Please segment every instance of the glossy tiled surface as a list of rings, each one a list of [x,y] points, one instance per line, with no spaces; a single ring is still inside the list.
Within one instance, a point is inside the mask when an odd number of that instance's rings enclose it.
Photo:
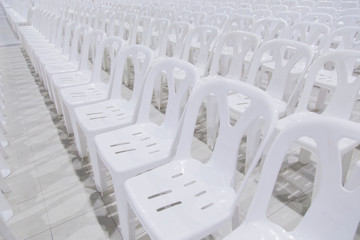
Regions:
[[[9,156],[7,161],[13,172],[6,180],[12,191],[5,195],[14,210],[14,216],[8,223],[11,229],[19,239],[40,240],[82,239],[86,240],[105,239],[122,239],[117,226],[117,216],[114,195],[110,178],[108,190],[101,196],[95,189],[94,183],[91,177],[91,168],[86,159],[82,160],[78,157],[75,147],[73,138],[67,136],[63,122],[56,114],[54,105],[49,99],[45,89],[32,67],[23,49],[19,46],[2,46],[0,50],[0,66],[4,93],[6,101],[7,137],[10,145],[5,149]],[[287,229],[291,229],[297,224],[308,207],[311,197],[313,170],[311,166],[296,164],[289,167],[285,166],[279,178],[269,210],[269,218]],[[244,218],[257,182],[258,172],[252,178],[240,202],[240,216]],[[203,142],[195,139],[194,144],[194,155],[200,159],[206,159],[211,152]],[[220,239],[229,232],[230,228],[228,225],[206,238],[210,239]],[[137,230],[138,239],[149,239],[139,226]],[[161,113],[153,111],[155,118],[161,119]],[[243,164],[243,157],[239,157],[239,170]],[[238,173],[237,182],[241,182],[242,174]],[[200,138],[205,137],[199,133]],[[203,131],[200,125],[199,130]]]

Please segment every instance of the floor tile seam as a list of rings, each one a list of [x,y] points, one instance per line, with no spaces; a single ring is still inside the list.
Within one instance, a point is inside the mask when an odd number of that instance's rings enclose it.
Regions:
[[[51,228],[47,229],[36,234],[28,237],[23,240],[31,240],[32,238],[37,236],[38,235],[39,235],[48,231],[50,231],[51,237],[52,238],[48,240],[53,240],[53,237],[51,231],[50,230],[52,229],[49,229]]]
[[[109,215],[111,217],[109,212],[107,208],[103,205],[99,206],[95,208],[92,208],[80,214],[67,219],[68,220],[63,221],[59,221],[61,222],[56,224],[53,226],[49,221],[50,230],[51,230],[61,225],[69,222],[75,219],[83,216],[91,212],[93,212],[98,209],[102,207],[104,207]],[[116,227],[116,224],[115,225]]]

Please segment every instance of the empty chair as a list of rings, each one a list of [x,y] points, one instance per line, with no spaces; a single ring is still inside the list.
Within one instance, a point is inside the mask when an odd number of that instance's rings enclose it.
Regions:
[[[277,16],[279,12],[286,11],[288,10],[288,6],[279,4],[280,5],[274,5],[270,7],[271,12],[272,10],[272,15],[275,16]]]
[[[309,118],[299,121],[291,122],[288,127],[282,130],[272,144],[267,154],[262,170],[257,188],[246,217],[241,226],[224,238],[226,240],[251,239],[265,239],[269,240],[290,239],[326,239],[333,240],[340,239],[353,240],[360,218],[360,212],[357,210],[360,199],[359,183],[358,181],[356,187],[351,189],[344,187],[342,183],[341,164],[342,160],[340,155],[339,146],[344,138],[351,139],[359,144],[360,129],[359,124],[348,121],[330,118]],[[310,137],[318,146],[316,150],[318,158],[315,181],[319,183],[316,193],[309,208],[300,222],[293,230],[287,231],[280,226],[268,219],[266,214],[270,203],[272,193],[282,164],[289,147],[298,139],[304,137]]]
[[[254,23],[252,28],[251,31],[252,32],[258,35],[260,38],[261,43],[264,43],[270,40],[276,39],[277,38],[281,38],[283,35],[287,26],[287,24],[284,20],[280,19],[272,18],[265,18],[258,20]]]
[[[312,12],[317,13],[324,13],[329,14],[334,17],[336,16],[337,12],[337,10],[333,7],[315,7],[317,8],[313,8],[312,11]]]
[[[308,13],[310,13],[312,8],[308,6],[301,6],[297,5],[292,7],[288,10],[299,12],[303,18],[303,16],[304,16]]]
[[[287,39],[289,39],[302,42],[308,44],[313,49],[316,56],[318,55],[322,48],[324,43],[326,40],[328,36],[328,34],[330,30],[328,26],[324,24],[320,23],[306,22],[299,22],[288,28],[285,33],[283,37]]]
[[[150,48],[154,51],[154,55],[157,56],[161,55],[160,54],[161,48],[163,48],[164,42],[165,41],[164,36],[170,23],[169,19],[163,18],[157,18],[150,22],[150,23],[147,30],[146,37],[143,44],[144,45]]]
[[[148,48],[140,45],[132,45],[124,48],[117,57],[112,78],[113,83],[111,89],[110,95],[108,100],[82,106],[75,108],[75,113],[78,133],[75,137],[76,142],[84,153],[87,146],[94,176],[94,182],[99,192],[104,192],[106,187],[100,185],[99,174],[99,166],[94,139],[96,135],[123,127],[132,124],[136,121],[146,75],[148,71],[153,55],[152,51]],[[133,65],[134,73],[134,81],[133,91],[130,99],[128,99],[122,94],[123,88],[123,76],[126,72],[128,67],[128,60]]]
[[[359,76],[353,74],[360,60],[360,52],[347,50],[334,50],[317,58],[312,65],[307,76],[300,85],[303,84],[303,91],[300,87],[297,96],[300,96],[297,106],[294,113],[280,120],[276,126],[279,131],[291,122],[309,118],[313,119],[320,115],[345,119],[350,119],[360,88]],[[299,161],[306,163],[309,161],[309,155],[316,152],[316,144],[308,138],[300,138],[297,142],[301,147]],[[351,150],[354,146],[354,141],[345,140],[338,148],[342,156],[344,165],[343,170],[347,172],[350,163],[352,152]],[[331,90],[331,94],[326,100],[324,95],[326,95],[328,90],[319,83],[327,81],[332,81],[333,87]],[[317,96],[316,102],[314,104],[311,97],[314,86],[320,86],[324,88],[324,92],[320,90]],[[334,67],[328,70],[325,64],[329,64]],[[321,109],[316,111],[316,109]]]
[[[92,74],[91,80],[89,83],[71,87],[64,88],[59,91],[59,95],[61,100],[61,105],[66,128],[69,133],[74,133],[76,139],[78,134],[76,124],[76,119],[74,114],[74,108],[82,105],[101,101],[107,99],[109,96],[114,79],[105,77],[101,67],[105,57],[106,51],[111,63],[110,76],[114,70],[116,56],[120,51],[124,43],[122,38],[118,37],[105,37],[101,42],[96,51],[97,51],[94,63],[94,68]],[[82,158],[85,154],[81,148],[78,148],[79,154]]]
[[[124,239],[129,239],[127,205],[124,190],[124,182],[130,177],[135,176],[143,172],[168,162],[173,154],[173,143],[175,143],[178,129],[180,127],[183,103],[192,87],[198,80],[197,72],[192,64],[186,62],[178,59],[166,59],[152,67],[148,74],[144,85],[139,113],[137,120],[133,125],[98,135],[95,137],[95,141],[100,167],[100,174],[101,186],[106,186],[106,176],[104,170],[108,169],[112,178],[113,182],[122,235]],[[163,120],[159,123],[150,118],[150,115],[152,107],[151,102],[155,83],[159,77],[165,78],[167,82],[169,96],[166,111]],[[181,79],[175,77],[175,73],[180,71],[183,72]]]
[[[201,25],[196,27],[195,27],[188,32],[185,38],[184,46],[183,50],[182,59],[183,59],[195,65],[198,71],[200,76],[203,76],[207,74],[209,61],[210,61],[211,53],[220,31],[217,27],[210,25]]]
[[[139,175],[126,181],[125,186],[128,204],[139,220],[145,230],[149,235],[151,239],[201,239],[212,233],[225,223],[231,220],[237,207],[239,194],[243,187],[235,189],[234,182],[239,144],[247,129],[253,122],[260,118],[264,120],[265,136],[254,159],[256,164],[261,156],[263,148],[267,142],[277,118],[274,107],[267,95],[252,86],[244,83],[222,78],[215,78],[198,87],[190,97],[186,110],[174,159],[169,163]],[[191,153],[191,143],[199,110],[205,98],[211,94],[215,96],[220,118],[219,133],[214,150],[209,160],[205,164],[193,157]],[[227,97],[230,92],[235,92],[249,97],[252,106],[238,119],[234,125],[230,124]],[[130,228],[130,240],[134,235],[133,228]]]

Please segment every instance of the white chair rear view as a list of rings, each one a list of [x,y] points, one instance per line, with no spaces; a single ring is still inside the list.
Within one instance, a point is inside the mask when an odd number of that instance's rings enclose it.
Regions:
[[[358,207],[360,200],[360,190],[358,181],[355,188],[350,189],[343,186],[342,182],[341,165],[342,159],[338,148],[340,140],[346,138],[351,139],[359,144],[360,140],[360,124],[348,121],[330,118],[317,118],[315,119],[305,119],[301,121],[293,122],[279,134],[271,146],[264,163],[257,188],[246,218],[240,227],[226,237],[225,240],[251,239],[283,240],[296,239],[319,239],[336,240],[340,239],[349,240],[353,239],[360,220],[360,212]],[[318,156],[319,163],[316,170],[318,174],[314,181],[319,181],[319,185],[316,195],[313,199],[309,208],[300,222],[293,230],[289,232],[267,218],[267,211],[278,174],[286,154],[291,144],[301,137],[310,137],[315,141],[318,147],[316,151]]]
[[[247,129],[253,122],[260,118],[264,120],[265,137],[254,160],[255,166],[261,156],[264,147],[271,133],[277,118],[276,110],[266,95],[258,89],[244,83],[218,77],[200,85],[192,94],[187,105],[174,160],[162,166],[129,179],[125,185],[129,205],[152,240],[153,239],[201,239],[214,232],[225,223],[231,220],[236,209],[239,193],[243,189],[234,189],[234,178],[236,167],[238,150],[241,140]],[[193,157],[191,153],[191,145],[199,110],[204,100],[210,94],[215,96],[220,118],[219,133],[214,150],[208,162],[203,163]],[[230,124],[230,120],[227,97],[230,92],[236,92],[249,97],[251,104],[250,110],[240,117],[235,124]]]

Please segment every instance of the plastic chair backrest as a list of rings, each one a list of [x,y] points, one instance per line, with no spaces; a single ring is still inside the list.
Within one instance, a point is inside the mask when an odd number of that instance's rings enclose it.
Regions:
[[[175,15],[174,19],[176,20],[174,21],[179,21],[186,22],[190,23],[190,17],[192,13],[191,11],[185,10],[184,11],[180,11],[176,14]]]
[[[328,26],[324,24],[320,23],[306,22],[299,22],[290,27],[285,31],[284,38],[288,39],[302,42],[307,44],[317,51],[323,46],[324,42],[328,36],[328,34],[330,30]]]
[[[192,158],[191,153],[192,140],[199,110],[203,103],[205,98],[211,94],[215,99],[219,118],[219,132],[212,155],[206,165],[207,165],[223,175],[223,179],[226,184],[232,185],[237,162],[238,149],[242,138],[246,133],[246,131],[256,120],[263,119],[263,128],[265,129],[263,141],[259,146],[259,150],[254,158],[254,162],[258,162],[262,154],[262,151],[272,132],[276,123],[278,116],[272,101],[267,94],[256,88],[243,82],[235,81],[225,78],[219,76],[204,83],[195,88],[188,101],[185,112],[176,154],[174,160]],[[241,94],[249,98],[251,103],[248,109],[237,118],[235,124],[230,124],[230,113],[228,103],[228,95],[231,93]]]
[[[163,44],[164,39],[163,37],[170,23],[169,19],[163,18],[156,18],[149,24],[146,35],[145,40],[143,45],[144,45],[151,48],[154,52],[154,56],[159,56],[161,47]]]
[[[192,63],[196,66],[201,76],[206,73],[210,57],[210,53],[215,42],[219,34],[219,30],[217,27],[209,25],[202,25],[195,27],[188,32],[185,38],[184,48],[183,50],[182,59]],[[197,49],[198,53],[194,54],[193,51],[193,47],[195,44]]]
[[[151,61],[153,58],[153,52],[150,48],[140,45],[131,45],[123,48],[116,57],[114,69],[111,76],[112,87],[110,87],[111,92],[109,97],[112,99],[123,99],[122,94],[122,89],[123,85],[122,80],[124,74],[127,70],[128,66],[128,61],[130,60],[134,70],[134,83],[132,95],[129,100],[129,104],[135,106],[137,110],[142,94],[143,87],[145,80]]]
[[[224,27],[224,26],[228,20],[229,19],[229,15],[224,13],[215,13],[208,16],[206,20],[206,24],[211,25],[212,25],[218,28],[222,31]]]
[[[71,22],[66,24],[65,32],[64,34],[62,46],[62,54],[70,57],[70,51],[72,46],[71,45],[72,38],[70,37],[74,36],[76,28],[79,27],[78,23],[74,22]]]
[[[347,15],[345,16],[341,16],[334,19],[333,24],[333,29],[339,28],[342,27],[359,26],[360,26],[360,15]]]
[[[355,210],[358,206],[360,199],[360,190],[358,186],[352,190],[345,189],[342,184],[342,164],[341,155],[339,151],[339,141],[344,138],[353,139],[359,143],[360,129],[358,123],[343,120],[334,118],[309,118],[301,121],[292,122],[282,131],[278,135],[271,146],[267,154],[262,170],[257,188],[244,223],[259,222],[267,222],[266,214],[270,201],[275,183],[284,158],[291,144],[300,138],[305,136],[311,138],[316,142],[318,161],[317,167],[319,172],[319,187],[316,196],[298,226],[291,232],[295,239],[326,239],[332,240],[339,239],[353,239],[360,219],[360,211]]]
[[[139,16],[135,21],[135,22],[132,27],[132,29],[129,34],[129,44],[143,44],[145,40],[147,31],[146,31],[148,28],[152,20],[152,18],[148,16]]]
[[[354,76],[353,74],[360,61],[360,51],[342,50],[334,50],[317,58],[312,65],[306,78],[304,87],[297,107],[295,112],[303,112],[308,111],[308,104],[315,81],[318,75],[319,71],[323,70],[325,62],[327,64],[331,63],[336,73],[337,86],[333,92],[333,94],[322,114],[325,115],[335,116],[340,118],[349,119],[351,115],[360,87],[360,76]]]
[[[175,134],[173,126],[177,126],[180,120],[181,112],[181,107],[183,106],[183,102],[192,87],[198,80],[199,76],[195,68],[192,64],[179,59],[169,58],[153,66],[147,75],[143,89],[144,89],[138,116],[137,123],[146,123],[150,121],[150,110],[154,87],[156,82],[161,78],[166,80],[168,88],[168,100],[164,119],[160,126],[166,129],[173,129],[169,134]],[[183,71],[182,79],[174,79],[179,71]]]
[[[196,11],[197,12],[193,12],[190,17],[190,22],[193,26],[197,26],[200,25],[205,24],[205,20],[207,16],[207,13],[206,12]],[[195,7],[194,9],[196,9]]]
[[[105,36],[104,32],[100,30],[93,30],[85,35],[84,38],[83,43],[81,47],[80,59],[79,64],[79,70],[85,72],[89,70],[90,70],[90,66],[89,57],[94,63],[95,59],[96,51],[97,47]]]
[[[180,58],[183,50],[183,46],[185,37],[190,28],[190,23],[186,22],[174,22],[170,24],[170,25],[167,29],[164,35],[163,43],[161,47],[160,54],[160,56],[170,56],[178,58]],[[171,47],[172,47],[173,51],[171,53],[167,50]],[[174,46],[171,46],[171,40],[173,40],[173,42]]]
[[[209,76],[216,76],[220,71],[219,69],[221,56],[224,50],[231,48],[232,52],[231,61],[229,64],[227,73],[224,76],[231,79],[242,80],[244,74],[243,69],[244,60],[246,55],[250,52],[254,52],[257,48],[259,44],[259,38],[254,34],[249,32],[235,31],[233,32],[224,33],[219,39],[214,49],[214,52],[209,72]]]
[[[263,63],[261,58],[265,57],[268,62],[273,62],[273,70],[265,91],[274,98],[279,100],[283,100],[290,73],[297,64],[301,64],[301,73],[298,79],[302,79],[313,58],[313,52],[309,46],[303,43],[291,40],[275,39],[265,43],[255,51],[248,75],[247,82],[254,85],[257,85],[257,77],[259,70]],[[272,60],[268,59],[270,55]]]
[[[121,50],[124,44],[123,38],[112,36],[110,37],[103,37],[99,45],[96,46],[96,51],[91,78],[91,82],[95,84],[101,83],[105,84],[109,84],[103,81],[102,74],[103,69],[102,68],[104,59],[108,57],[110,62],[110,77],[114,71],[115,59],[117,55]],[[109,83],[110,84],[113,82],[111,81]]]
[[[300,16],[304,16],[308,13],[311,12],[311,7],[307,6],[294,6],[292,7],[288,10],[295,11],[296,11],[300,13],[302,15]]]
[[[338,49],[360,50],[360,26],[356,26],[358,27],[345,27],[334,30],[329,34],[322,48],[322,53],[325,53],[331,50]]]
[[[301,14],[299,12],[295,11],[290,11],[290,10],[288,11],[282,11],[278,12],[277,17],[278,17],[286,21],[289,27],[295,24],[296,23],[298,23],[301,18]]]
[[[324,13],[329,14],[334,17],[336,16],[337,12],[337,10],[333,7],[315,7],[317,8],[313,8],[312,11],[312,12],[317,13]]]
[[[307,13],[307,14],[303,16],[302,21],[310,22],[314,22],[321,23],[325,24],[330,27],[332,26],[333,18],[330,14],[317,12],[310,12],[312,13]]]
[[[225,32],[236,31],[250,31],[250,30],[252,26],[255,21],[254,17],[245,15],[236,15],[234,16],[228,20],[224,26],[224,34]]]
[[[266,42],[274,39],[281,38],[283,35],[287,26],[287,24],[284,20],[280,19],[272,18],[265,18],[258,20],[254,23],[252,28],[251,31],[252,32],[260,36],[260,41],[262,42]]]

